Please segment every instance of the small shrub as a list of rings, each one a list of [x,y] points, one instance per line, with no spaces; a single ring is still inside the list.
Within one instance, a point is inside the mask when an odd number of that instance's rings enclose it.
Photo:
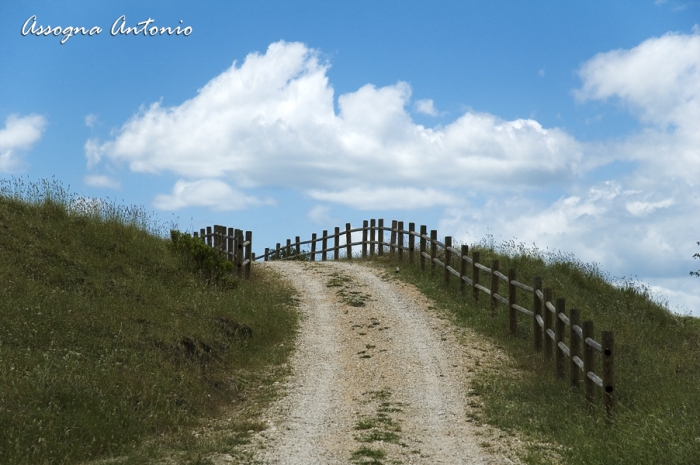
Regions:
[[[223,283],[227,281],[233,269],[233,264],[224,257],[220,252],[206,244],[198,238],[191,237],[189,233],[182,233],[175,230],[171,230],[171,242],[169,246],[171,250],[180,255],[185,267],[193,272],[202,274],[204,278],[219,283]]]

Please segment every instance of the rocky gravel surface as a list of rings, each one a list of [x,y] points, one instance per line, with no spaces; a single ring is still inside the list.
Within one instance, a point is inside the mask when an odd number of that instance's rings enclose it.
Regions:
[[[397,280],[392,274],[378,268],[349,262],[275,262],[264,263],[291,282],[299,290],[301,322],[296,350],[290,361],[292,373],[281,387],[282,395],[261,419],[269,427],[255,435],[250,447],[256,461],[267,464],[337,464],[360,463],[473,464],[519,463],[515,452],[522,445],[516,438],[474,421],[480,405],[478,399],[470,394],[469,382],[475,367],[505,357],[499,349],[469,330],[455,327],[436,311],[432,303],[413,287]]]

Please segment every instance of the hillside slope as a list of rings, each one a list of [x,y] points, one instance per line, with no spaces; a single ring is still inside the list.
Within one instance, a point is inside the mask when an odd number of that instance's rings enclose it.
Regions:
[[[296,323],[291,289],[272,277],[257,270],[250,281],[209,282],[187,269],[165,240],[128,221],[128,215],[70,214],[65,197],[38,195],[22,199],[0,196],[0,401],[0,463],[73,463],[107,456],[135,456],[135,463],[147,463],[161,455],[160,448],[143,445],[153,438],[165,438],[182,449],[198,450],[187,439],[187,429],[202,419],[245,400],[247,384],[267,375],[267,371],[285,360]],[[251,331],[235,330],[247,324]]]
[[[700,319],[671,313],[655,299],[648,289],[628,280],[612,280],[594,264],[585,264],[566,254],[540,251],[534,248],[508,242],[496,247],[481,243],[469,248],[470,255],[478,250],[485,265],[499,259],[501,270],[516,269],[518,282],[532,283],[535,276],[542,277],[543,287],[551,287],[555,298],[566,298],[566,309],[578,308],[581,313],[581,320],[593,320],[598,341],[602,330],[613,330],[615,337],[615,366],[617,406],[613,423],[608,426],[602,406],[600,389],[596,389],[595,405],[590,412],[581,390],[569,388],[567,359],[564,381],[556,381],[554,361],[533,350],[533,320],[518,313],[517,337],[509,337],[508,310],[500,303],[492,319],[489,296],[482,295],[479,302],[474,302],[469,291],[462,296],[455,278],[446,288],[441,269],[432,274],[428,265],[423,273],[418,265],[397,262],[397,256],[379,263],[391,270],[398,264],[402,270],[397,276],[414,285],[446,311],[455,324],[473,329],[503,347],[518,375],[508,370],[480,373],[472,382],[484,405],[482,420],[507,430],[512,429],[543,441],[560,445],[563,463],[584,465],[601,464],[698,464],[700,448]],[[525,457],[528,463],[550,463],[548,456],[535,448]],[[532,294],[518,291],[517,304],[532,309]],[[482,283],[489,282],[489,277],[484,275]]]

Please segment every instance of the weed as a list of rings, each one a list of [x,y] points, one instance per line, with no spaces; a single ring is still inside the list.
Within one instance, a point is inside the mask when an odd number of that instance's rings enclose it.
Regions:
[[[386,452],[380,449],[374,449],[363,446],[357,450],[352,453],[351,460],[355,461],[358,463],[382,463],[378,460],[386,458]],[[373,460],[369,462],[363,460],[365,457]],[[362,462],[357,462],[361,460]]]
[[[328,287],[336,287],[341,288],[337,291],[337,295],[340,297],[341,301],[350,306],[355,307],[363,307],[367,301],[371,299],[370,295],[352,289],[354,284],[355,284],[350,277],[339,272],[335,272],[331,274],[331,278],[326,285]]]
[[[367,391],[362,394],[366,397],[365,403],[379,403],[373,416],[359,419],[354,428],[360,432],[355,438],[358,442],[363,443],[381,442],[399,444],[405,447],[405,444],[401,443],[400,438],[401,427],[398,421],[390,417],[388,414],[401,412],[403,410],[393,405],[399,406],[403,404],[387,401],[391,396],[391,392],[387,389],[383,389],[378,391]],[[353,459],[357,460],[358,456],[372,457],[368,455],[354,455],[367,450],[366,446],[363,446],[353,454]],[[374,457],[377,460],[386,456],[386,451],[380,451],[383,453],[382,457]],[[369,462],[372,463],[381,463],[379,462]]]

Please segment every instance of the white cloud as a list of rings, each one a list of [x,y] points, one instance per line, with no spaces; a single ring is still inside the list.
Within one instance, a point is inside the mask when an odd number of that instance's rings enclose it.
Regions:
[[[262,200],[252,196],[248,196],[232,188],[225,183],[215,179],[207,179],[193,182],[188,182],[181,180],[177,181],[173,189],[172,195],[158,195],[154,200],[154,204],[157,208],[165,210],[175,210],[190,206],[200,206],[211,207],[220,211],[245,209],[252,206],[273,205],[274,201],[270,199]]]
[[[97,115],[93,114],[88,114],[85,118],[85,125],[91,128],[93,128],[96,123],[97,123],[98,117]]]
[[[342,204],[358,210],[370,210],[374,209],[387,210],[391,209],[404,210],[411,210],[431,207],[438,205],[453,205],[458,202],[454,196],[431,189],[401,188],[371,188],[355,187],[340,191],[331,192],[314,190],[308,192],[311,197],[315,199]]]
[[[181,177],[170,194],[156,197],[157,208],[172,209],[190,206],[237,208],[272,203],[245,195],[241,190],[256,186],[282,186],[305,192],[313,199],[360,209],[414,209],[443,206],[446,212],[439,226],[442,232],[474,242],[491,232],[500,237],[573,253],[586,262],[597,262],[614,275],[632,275],[675,293],[669,297],[697,303],[690,288],[673,287],[698,267],[692,260],[700,224],[700,195],[700,32],[689,34],[669,34],[645,41],[631,49],[598,54],[580,67],[582,87],[573,93],[579,102],[617,100],[644,125],[638,133],[618,140],[581,143],[559,128],[543,128],[534,118],[505,121],[494,115],[468,110],[447,125],[428,128],[414,123],[407,111],[412,88],[403,82],[381,88],[370,84],[337,97],[338,111],[334,110],[334,93],[327,77],[328,64],[319,62],[318,53],[299,43],[272,43],[265,54],[251,54],[206,84],[189,100],[171,108],[157,103],[144,107],[107,141],[88,140],[84,149],[90,167],[107,160],[125,161],[133,172],[171,172]],[[580,175],[610,161],[633,161],[635,169],[610,181],[587,186]],[[330,207],[318,204],[307,213],[311,221],[326,222]],[[552,185],[565,191],[556,201],[545,201]],[[476,191],[484,205],[469,205]],[[546,195],[529,195],[536,190]]]
[[[504,196],[492,197],[482,206],[463,205],[458,208],[448,208],[439,225],[441,235],[452,235],[467,243],[478,242],[491,232],[498,242],[513,239],[526,244],[536,244],[540,249],[559,250],[573,254],[584,262],[597,262],[613,276],[637,276],[643,283],[658,284],[665,278],[665,289],[672,289],[675,281],[686,293],[692,291],[691,287],[682,285],[688,278],[688,271],[697,269],[697,263],[693,263],[692,255],[697,251],[696,241],[700,239],[700,217],[694,214],[700,207],[696,189],[686,184],[664,186],[663,191],[673,197],[656,201],[648,201],[649,194],[636,189],[627,189],[618,182],[605,182],[586,188],[573,188],[574,192],[550,203],[523,197]],[[696,296],[667,293],[672,304],[685,305],[698,299],[696,283]],[[685,308],[700,316],[700,307]]]
[[[538,71],[538,75],[541,77],[544,77],[546,73],[545,69],[541,69]]]
[[[651,213],[655,210],[661,208],[665,208],[670,206],[674,204],[674,199],[666,199],[658,202],[639,202],[641,201],[627,203],[626,208],[628,212],[635,216],[645,216]]]
[[[604,100],[612,97],[617,97],[634,111],[644,122],[663,127],[673,125],[683,130],[697,132],[700,119],[700,34],[696,33],[689,35],[669,33],[661,37],[648,39],[630,50],[617,50],[598,54],[580,68],[579,73],[584,83],[582,88],[573,93],[580,102],[592,99]]]
[[[119,189],[120,185],[119,181],[104,175],[88,175],[84,177],[84,181],[87,185],[95,187],[105,187],[113,189]]]
[[[155,102],[126,122],[113,140],[101,143],[93,138],[86,142],[85,151],[89,166],[95,166],[104,158],[126,161],[132,171],[155,173],[168,171],[187,178],[225,178],[240,188],[269,185],[324,191],[346,190],[361,184],[393,188],[409,184],[419,189],[430,187],[438,180],[445,187],[468,186],[490,190],[514,189],[560,181],[576,175],[581,157],[580,145],[562,130],[544,128],[534,120],[504,121],[490,114],[469,112],[444,127],[430,129],[413,123],[406,109],[411,93],[410,86],[403,82],[379,88],[369,84],[338,97],[339,113],[335,113],[333,90],[326,75],[329,65],[320,63],[317,52],[299,43],[276,42],[270,45],[265,55],[251,53],[240,66],[236,64],[209,82],[191,99],[178,106],[166,108]]]
[[[424,114],[431,116],[437,116],[438,113],[434,106],[434,103],[432,99],[423,99],[415,102],[414,107],[415,111],[419,113]]]
[[[307,214],[308,218],[310,219],[312,223],[324,225],[328,224],[337,223],[338,220],[329,215],[330,207],[323,205],[315,205]]]
[[[5,122],[5,128],[0,129],[0,171],[9,172],[20,170],[24,168],[24,164],[21,159],[19,153],[30,149],[33,144],[40,139],[47,123],[43,116],[33,114],[23,117],[19,117],[16,113],[8,116]]]
[[[584,85],[573,93],[581,103],[592,99],[604,100],[616,98],[632,111],[646,126],[642,131],[621,141],[607,143],[605,149],[609,153],[608,158],[632,160],[640,162],[636,175],[639,185],[644,179],[648,188],[673,180],[698,185],[700,174],[700,33],[696,28],[692,34],[669,33],[661,37],[648,39],[630,50],[619,50],[598,54],[581,66],[579,72]]]

